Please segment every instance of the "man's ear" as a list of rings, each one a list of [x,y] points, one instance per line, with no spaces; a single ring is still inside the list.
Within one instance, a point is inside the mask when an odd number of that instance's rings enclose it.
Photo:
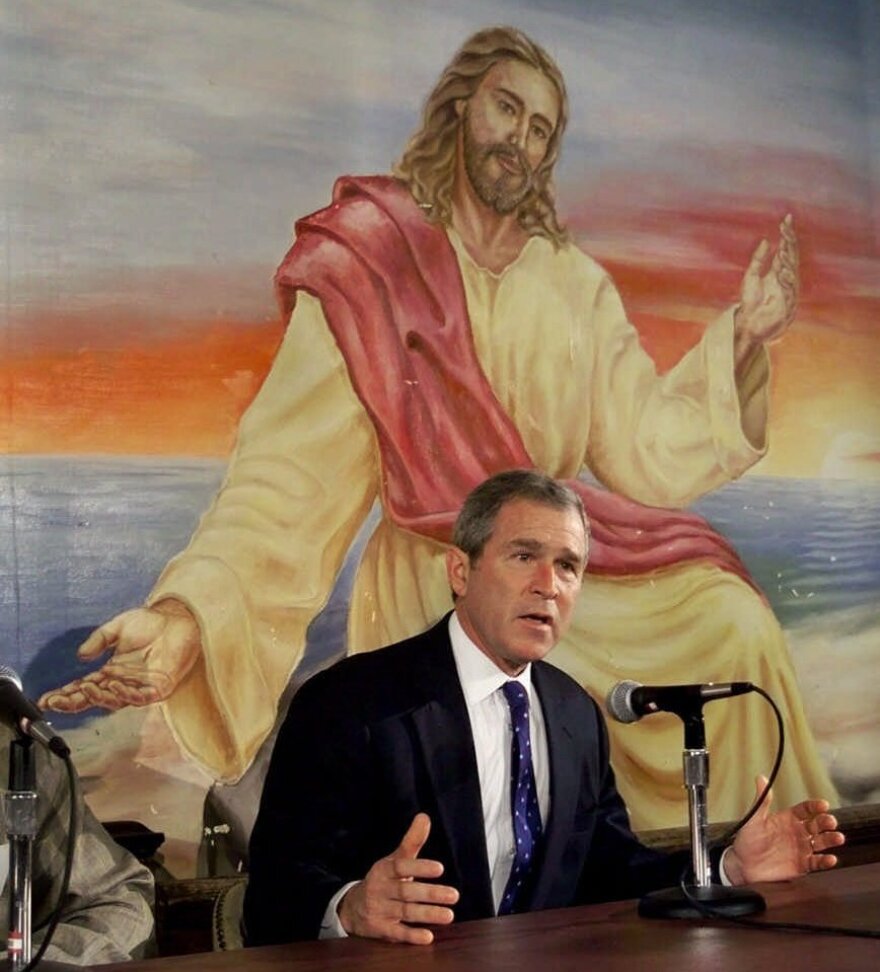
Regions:
[[[460,118],[462,118],[464,114],[467,102],[467,99],[463,98],[459,98],[454,100],[454,108],[456,115]]]
[[[466,593],[470,567],[469,556],[456,546],[450,546],[446,552],[446,565],[448,582],[453,592],[460,597]]]

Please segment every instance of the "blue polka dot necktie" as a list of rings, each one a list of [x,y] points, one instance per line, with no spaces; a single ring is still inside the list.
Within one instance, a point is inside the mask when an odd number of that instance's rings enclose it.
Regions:
[[[508,681],[502,687],[511,715],[512,736],[511,747],[511,779],[510,794],[515,852],[510,876],[498,909],[499,916],[525,909],[527,904],[531,872],[542,832],[542,826],[531,754],[528,693],[522,684],[516,681]]]

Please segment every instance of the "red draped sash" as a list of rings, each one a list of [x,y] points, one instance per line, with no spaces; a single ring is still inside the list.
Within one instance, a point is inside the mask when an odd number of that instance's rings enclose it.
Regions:
[[[382,463],[382,498],[387,515],[402,528],[446,542],[465,495],[486,478],[505,469],[535,467],[514,424],[497,399],[479,363],[475,349],[458,262],[444,229],[426,221],[406,187],[387,176],[338,179],[330,206],[297,222],[297,238],[275,275],[276,290],[284,319],[288,319],[300,289],[316,296],[345,359],[354,388],[375,426]],[[651,507],[579,481],[571,481],[583,500],[591,525],[589,572],[619,576],[643,573],[685,561],[705,561],[733,572],[755,586],[731,544],[695,514]]]

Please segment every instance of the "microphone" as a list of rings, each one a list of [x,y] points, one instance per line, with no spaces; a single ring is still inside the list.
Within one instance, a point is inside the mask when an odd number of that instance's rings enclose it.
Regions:
[[[636,722],[644,716],[660,711],[672,712],[684,718],[691,713],[700,709],[704,703],[717,699],[726,698],[755,691],[755,687],[750,681],[738,682],[659,686],[644,686],[635,681],[625,680],[616,684],[609,692],[606,701],[607,710],[614,719],[623,723]]]
[[[24,695],[21,681],[14,670],[4,665],[0,665],[0,720],[25,735],[39,742],[60,757],[65,758],[70,755],[70,749],[62,738],[45,719],[38,706]]]

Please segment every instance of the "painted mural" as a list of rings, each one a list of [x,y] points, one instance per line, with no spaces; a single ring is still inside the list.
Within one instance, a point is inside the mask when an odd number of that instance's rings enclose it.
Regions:
[[[877,664],[880,659],[880,334],[879,14],[868,1],[756,4],[719,0],[556,2],[261,2],[63,3],[9,3],[0,16],[3,85],[5,250],[0,498],[0,660],[16,669],[72,745],[92,806],[102,819],[137,819],[166,834],[162,855],[173,874],[210,869],[204,828],[244,844],[278,707],[309,673],[349,650],[366,650],[422,629],[451,605],[441,568],[443,531],[415,526],[395,497],[427,496],[417,515],[448,514],[470,467],[468,436],[493,421],[479,371],[517,432],[503,447],[559,476],[580,476],[588,489],[700,514],[740,552],[749,580],[699,564],[655,564],[635,576],[591,574],[572,636],[554,657],[600,697],[620,677],[647,683],[749,679],[765,687],[787,713],[788,749],[777,796],[785,802],[819,788],[848,803],[880,800]],[[293,222],[328,205],[338,176],[388,175],[419,127],[423,103],[460,45],[478,29],[503,22],[526,32],[558,63],[568,94],[568,123],[560,140],[548,130],[556,213],[572,242],[478,262],[455,231],[448,252],[465,292],[434,291],[447,310],[460,301],[477,356],[459,361],[470,390],[442,406],[447,423],[410,449],[409,488],[396,492],[381,428],[419,427],[413,388],[426,376],[393,367],[394,347],[376,332],[359,367],[319,285],[295,256],[285,264],[290,330],[278,306],[272,275],[294,238]],[[673,716],[612,728],[616,772],[638,828],[685,821],[680,782],[681,728]],[[714,818],[735,817],[775,752],[774,720],[759,697],[706,707],[716,780],[709,802]],[[713,355],[734,311],[753,303],[774,308],[780,339],[739,375],[737,422],[682,379],[681,357]],[[700,421],[730,450],[707,464],[692,440]],[[385,181],[338,182],[339,199],[387,192]],[[405,279],[403,263],[383,245],[389,293]],[[581,251],[610,273],[588,314],[580,307],[601,272]],[[666,378],[647,404],[646,354]],[[605,348],[579,346],[583,326],[609,339]],[[622,326],[617,291],[639,341]],[[352,227],[372,239],[375,217]],[[799,312],[788,320],[798,279]],[[430,396],[427,422],[442,412]]]

